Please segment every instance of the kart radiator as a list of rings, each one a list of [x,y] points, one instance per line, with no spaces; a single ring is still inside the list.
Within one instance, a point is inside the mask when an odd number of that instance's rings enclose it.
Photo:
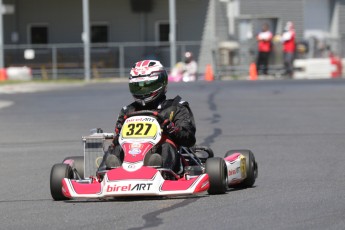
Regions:
[[[98,136],[85,136],[81,139],[83,139],[84,147],[84,172],[85,178],[89,177],[90,176],[96,176],[96,172],[102,160],[104,154],[103,145],[104,147],[105,138],[102,134]]]

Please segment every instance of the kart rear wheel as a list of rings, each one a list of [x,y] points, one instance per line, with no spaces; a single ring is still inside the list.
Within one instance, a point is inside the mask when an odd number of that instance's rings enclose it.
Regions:
[[[228,151],[225,155],[225,159],[228,156],[232,155],[234,153],[240,153],[244,156],[246,157],[246,173],[247,177],[239,184],[233,185],[230,186],[233,188],[244,188],[251,187],[253,186],[258,175],[258,168],[257,163],[255,160],[254,154],[249,150],[230,150],[232,151]]]
[[[73,177],[73,171],[70,165],[61,163],[59,163],[52,166],[50,177],[50,189],[52,198],[57,201],[62,200],[68,200],[68,198],[63,195],[62,190],[62,180],[63,178],[67,178],[72,179]]]
[[[213,157],[215,158],[211,158],[207,159],[205,167],[207,175],[208,173],[210,186],[207,193],[211,194],[222,194],[226,192],[228,187],[227,180],[227,168],[224,159],[217,157]]]
[[[70,156],[72,157],[67,157],[63,160],[63,164],[65,161],[72,160],[73,162],[73,164],[69,166],[76,168],[74,169],[76,169],[78,173],[82,180],[83,178],[84,180],[84,156]]]

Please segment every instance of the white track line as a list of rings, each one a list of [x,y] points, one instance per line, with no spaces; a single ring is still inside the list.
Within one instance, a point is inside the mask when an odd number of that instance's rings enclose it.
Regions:
[[[0,86],[0,94],[8,94],[29,93],[45,91],[48,91],[56,89],[64,89],[68,88],[81,86],[85,84],[81,83],[69,84],[68,83],[64,84],[63,83],[59,84],[53,83],[32,83],[28,82],[30,83],[15,84]]]
[[[14,104],[12,101],[0,101],[0,109],[7,107],[8,107]]]

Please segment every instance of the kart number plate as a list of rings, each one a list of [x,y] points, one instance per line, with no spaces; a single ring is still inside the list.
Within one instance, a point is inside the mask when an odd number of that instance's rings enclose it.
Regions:
[[[157,126],[155,123],[151,122],[133,122],[129,123],[125,123],[123,127],[122,126],[121,134],[122,138],[152,138],[156,136],[157,130]]]

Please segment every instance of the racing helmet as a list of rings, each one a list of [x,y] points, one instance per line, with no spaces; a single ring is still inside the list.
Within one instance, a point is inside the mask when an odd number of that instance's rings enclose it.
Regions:
[[[136,101],[144,106],[149,103],[151,103],[166,93],[167,89],[168,79],[168,75],[164,67],[159,61],[153,60],[141,60],[143,61],[136,62],[132,68],[130,72],[129,83],[129,88],[131,93]]]
[[[188,52],[190,51],[186,52],[184,55],[185,61],[185,63],[189,63],[193,60],[193,56],[192,52]]]

